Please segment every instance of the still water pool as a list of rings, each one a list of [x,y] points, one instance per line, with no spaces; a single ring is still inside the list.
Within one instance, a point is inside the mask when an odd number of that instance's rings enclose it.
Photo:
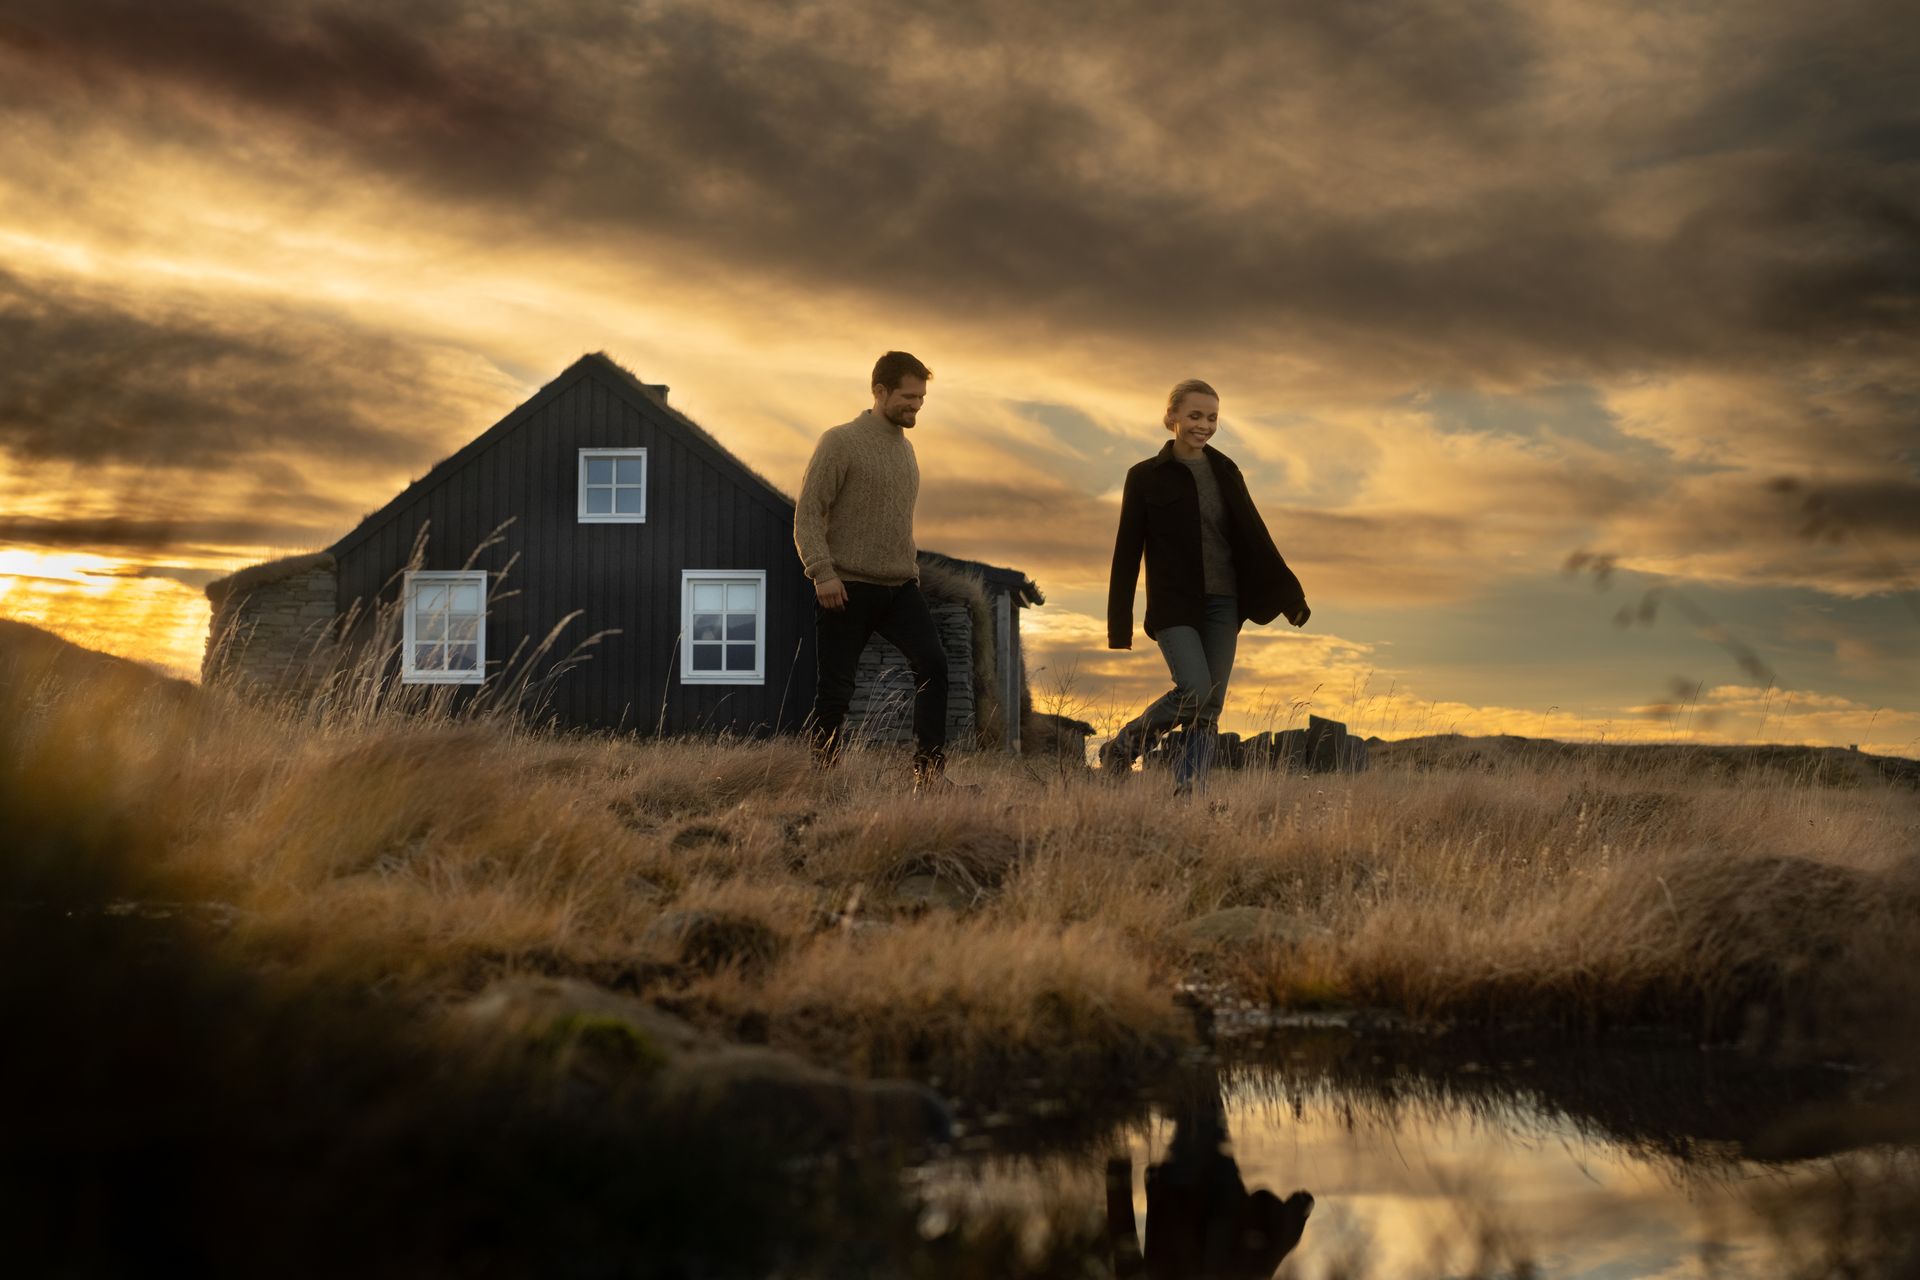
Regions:
[[[1352,1060],[1186,1071],[1128,1123],[1067,1150],[951,1161],[929,1172],[925,1185],[934,1217],[986,1212],[1023,1214],[1037,1247],[1049,1232],[1104,1233],[1106,1262],[1119,1275],[1312,1278],[1429,1276],[1706,1277],[1897,1274],[1913,1243],[1917,1161],[1911,1148],[1866,1137],[1858,1126],[1801,1123],[1845,1103],[1860,1082],[1840,1071],[1760,1072],[1699,1055],[1620,1055],[1613,1062],[1465,1064],[1426,1075],[1388,1053]]]

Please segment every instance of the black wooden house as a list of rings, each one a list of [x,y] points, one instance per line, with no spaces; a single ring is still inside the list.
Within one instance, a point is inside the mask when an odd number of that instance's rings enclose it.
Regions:
[[[215,607],[205,678],[288,683],[344,656],[364,652],[384,626],[398,684],[448,686],[456,703],[512,678],[538,691],[540,716],[567,726],[681,733],[791,731],[801,725],[814,695],[813,593],[792,546],[793,502],[668,403],[665,387],[644,383],[603,355],[589,353],[475,440],[440,462],[325,551],[245,570],[208,587]],[[1001,651],[995,696],[1018,695],[1018,610],[1042,598],[1023,574],[973,565],[993,607],[981,642]],[[545,678],[572,653],[563,678]]]

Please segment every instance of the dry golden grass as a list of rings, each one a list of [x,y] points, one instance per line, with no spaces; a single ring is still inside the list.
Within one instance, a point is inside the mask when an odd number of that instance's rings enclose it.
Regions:
[[[1667,1022],[1695,1034],[1865,1047],[1862,1030],[1912,992],[1920,801],[1909,788],[1813,786],[1778,773],[1705,781],[1671,770],[1622,773],[1602,750],[1546,767],[1380,769],[1359,777],[1218,776],[1209,803],[1175,803],[1153,773],[1114,787],[1089,776],[1037,776],[1016,760],[980,755],[953,768],[980,790],[927,798],[908,792],[904,758],[856,752],[836,774],[815,775],[797,744],[617,739],[527,733],[507,722],[358,717],[321,727],[212,696],[153,690],[128,675],[67,677],[17,657],[0,672],[0,799],[30,851],[110,841],[133,850],[153,882],[130,891],[220,900],[240,913],[223,945],[250,964],[349,981],[422,1006],[463,997],[511,970],[579,973],[861,1068],[963,1079],[1066,1063],[1108,1068],[1160,1054],[1187,1035],[1174,988],[1198,966],[1250,998],[1286,1007],[1366,1006],[1421,1019],[1523,1021],[1587,1027],[1623,1021]],[[1197,954],[1184,924],[1231,906],[1272,912],[1260,937]]]

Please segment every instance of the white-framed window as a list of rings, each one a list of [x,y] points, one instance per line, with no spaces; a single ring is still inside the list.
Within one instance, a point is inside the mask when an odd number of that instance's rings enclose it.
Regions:
[[[402,683],[483,684],[485,676],[485,626],[487,573],[482,571],[416,571],[403,575],[404,618]]]
[[[593,448],[579,450],[578,487],[578,521],[584,523],[643,523],[646,518],[647,449],[643,448]]]
[[[682,683],[764,684],[766,637],[766,572],[762,570],[715,571],[686,569],[683,573],[681,673]]]

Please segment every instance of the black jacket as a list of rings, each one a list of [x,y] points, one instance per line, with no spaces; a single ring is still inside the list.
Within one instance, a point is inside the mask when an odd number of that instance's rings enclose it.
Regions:
[[[1111,575],[1108,611],[1109,648],[1131,649],[1134,597],[1143,551],[1147,568],[1146,635],[1154,639],[1163,627],[1183,625],[1201,628],[1206,613],[1198,488],[1188,468],[1174,457],[1171,440],[1159,454],[1130,468],[1126,477]],[[1264,623],[1305,603],[1302,587],[1281,556],[1254,505],[1238,466],[1210,445],[1203,451],[1215,475],[1229,518],[1229,534],[1241,619]]]

